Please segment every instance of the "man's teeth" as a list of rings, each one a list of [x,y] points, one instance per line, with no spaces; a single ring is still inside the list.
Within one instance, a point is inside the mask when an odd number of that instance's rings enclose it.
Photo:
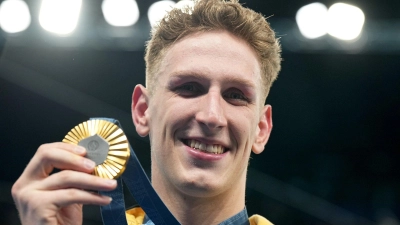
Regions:
[[[189,146],[195,149],[199,149],[199,150],[215,154],[222,154],[224,151],[224,147],[223,147],[220,145],[208,145],[204,143],[193,140],[189,140],[188,143]]]

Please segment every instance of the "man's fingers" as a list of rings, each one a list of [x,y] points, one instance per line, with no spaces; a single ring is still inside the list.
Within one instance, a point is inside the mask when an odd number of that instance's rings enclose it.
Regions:
[[[60,172],[53,174],[46,179],[40,182],[37,182],[35,189],[42,190],[52,190],[72,188],[101,191],[109,191],[114,189],[117,185],[116,180],[106,179],[83,173],[69,170],[65,170]]]
[[[33,192],[24,193],[18,198],[16,202],[20,212],[27,213],[31,213],[35,211],[34,213],[40,216],[45,216],[46,212],[42,210],[58,211],[60,207],[67,206],[74,204],[87,204],[102,205],[106,205],[110,203],[112,199],[110,197],[101,195],[91,192],[79,189],[70,188],[68,189],[64,189],[48,191],[43,191],[37,190]],[[27,211],[29,208],[32,212]]]
[[[53,203],[59,207],[61,207],[77,203],[78,204],[86,204],[101,205],[105,205],[109,204],[112,200],[110,197],[82,190],[71,188],[69,189],[65,189],[55,190],[48,193],[48,198],[51,199],[58,199],[56,200],[58,201]]]
[[[71,144],[61,143],[53,143],[51,144],[45,144],[39,147],[35,155],[29,163],[22,176],[26,178],[35,180],[45,178],[52,172],[54,168],[62,169],[67,169],[90,173],[93,169],[96,163],[82,156],[86,154],[85,150],[80,147]]]

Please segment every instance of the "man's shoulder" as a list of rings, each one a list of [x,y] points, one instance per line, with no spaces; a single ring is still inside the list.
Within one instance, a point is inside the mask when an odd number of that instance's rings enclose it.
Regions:
[[[249,219],[250,225],[274,225],[271,222],[264,217],[256,214],[254,215],[252,215]]]

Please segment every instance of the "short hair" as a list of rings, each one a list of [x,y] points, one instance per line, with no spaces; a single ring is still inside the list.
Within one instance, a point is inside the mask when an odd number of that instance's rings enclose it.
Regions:
[[[281,48],[278,39],[263,15],[252,10],[244,7],[236,0],[195,0],[193,8],[173,9],[166,15],[152,31],[151,38],[147,43],[145,55],[146,67],[146,84],[151,96],[155,87],[156,77],[162,60],[167,50],[177,41],[193,33],[220,30],[227,31],[248,43],[257,54],[261,69],[261,77],[263,88],[262,93],[264,102],[268,94],[271,86],[276,79],[281,67]]]

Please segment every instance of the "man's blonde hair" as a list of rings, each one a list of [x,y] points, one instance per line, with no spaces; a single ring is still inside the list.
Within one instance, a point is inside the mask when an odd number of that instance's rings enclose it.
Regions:
[[[217,30],[227,31],[247,42],[257,54],[261,69],[261,76],[263,87],[263,99],[265,100],[272,84],[277,77],[281,67],[280,47],[279,42],[269,24],[262,15],[242,6],[237,0],[196,0],[193,8],[175,9],[171,10],[160,22],[158,26],[153,29],[150,41],[147,43],[145,56],[146,66],[146,86],[152,94],[157,79],[156,75],[159,69],[162,60],[167,50],[177,41],[193,33]]]

